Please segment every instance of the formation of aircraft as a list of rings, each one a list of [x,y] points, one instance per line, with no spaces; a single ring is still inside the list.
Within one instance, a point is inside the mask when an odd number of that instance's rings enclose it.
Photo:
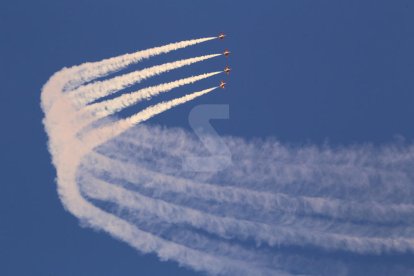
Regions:
[[[231,52],[227,49],[225,49],[223,53],[223,54],[226,58],[226,60],[229,56]],[[231,70],[231,69],[227,64],[223,71],[224,71],[228,76]],[[222,90],[223,89],[225,88],[226,82],[222,80],[221,79],[219,86]],[[226,35],[224,33],[220,33],[217,37],[219,40],[223,40],[224,39]]]

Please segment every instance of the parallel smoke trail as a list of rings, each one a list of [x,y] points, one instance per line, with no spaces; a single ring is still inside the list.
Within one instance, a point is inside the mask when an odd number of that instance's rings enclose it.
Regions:
[[[183,244],[189,248],[206,251],[216,256],[227,257],[231,256],[232,259],[245,262],[247,261],[252,264],[250,270],[256,265],[255,271],[260,270],[267,275],[292,275],[285,270],[290,270],[290,265],[309,266],[308,260],[293,255],[286,252],[273,254],[270,255],[267,250],[254,247],[245,246],[233,243],[224,238],[216,236],[206,235],[201,232],[192,231],[185,224],[169,223],[153,213],[158,211],[153,208],[149,208],[151,204],[137,204],[138,202],[131,198],[124,198],[115,187],[108,186],[107,182],[100,180],[85,172],[82,176],[81,186],[82,192],[86,197],[98,204],[101,202],[107,203],[103,207],[112,212],[117,213],[124,219],[129,221],[138,227],[153,234],[160,235],[165,239]],[[334,261],[327,262],[318,260],[312,260],[313,265],[317,264],[323,267],[328,271],[334,272],[338,275],[342,275],[341,271],[343,268]],[[116,201],[117,196],[123,199],[121,204],[112,206],[107,202]],[[244,271],[240,275],[251,275],[252,272]],[[266,271],[266,267],[275,267],[279,267],[281,271],[274,268]],[[129,205],[135,205],[135,208],[129,209]],[[152,217],[148,223],[148,217]],[[107,188],[115,190],[108,191]],[[168,216],[166,220],[171,220]]]
[[[253,214],[256,221],[261,221],[271,224],[283,224],[283,218],[288,217],[288,221],[292,222],[296,216],[303,224],[307,221],[306,217],[316,215],[321,218],[313,220],[329,223],[331,218],[338,220],[337,224],[343,231],[345,223],[362,221],[366,217],[374,225],[377,234],[384,224],[399,224],[403,222],[414,223],[414,205],[401,205],[379,205],[356,203],[332,199],[307,197],[294,197],[283,194],[276,194],[254,191],[238,187],[218,187],[213,184],[203,183],[184,178],[167,175],[138,166],[132,163],[122,162],[113,157],[109,158],[97,153],[90,153],[87,159],[94,171],[109,174],[111,178],[117,179],[129,184],[123,185],[129,189],[148,192],[157,191],[156,197],[175,202],[180,202],[179,194],[186,192],[186,204],[193,202],[193,207],[208,208],[212,201],[220,204],[226,216],[244,216],[247,210],[249,214]],[[243,214],[237,210],[242,207],[246,210]],[[107,146],[105,152],[111,152]],[[398,212],[399,218],[395,216]]]
[[[216,87],[211,88],[207,89],[201,91],[192,93],[175,99],[163,102],[148,107],[134,115],[103,126],[99,128],[92,132],[87,132],[82,140],[89,145],[97,146],[119,135],[135,125],[145,121],[155,116],[172,108],[190,101],[213,91]]]
[[[167,92],[175,88],[202,80],[221,73],[222,72],[211,72],[213,73],[208,73],[190,77],[167,83],[162,84],[155,86],[144,88],[130,93],[124,94],[116,98],[93,104],[87,106],[84,109],[85,112],[92,113],[94,118],[98,119],[115,113],[120,111],[123,109],[133,105],[145,99],[149,99],[153,97],[158,95],[163,92]]]
[[[45,114],[44,125],[49,137],[49,148],[57,173],[58,192],[65,208],[81,220],[84,225],[103,230],[144,253],[155,253],[163,260],[173,260],[197,271],[225,275],[369,275],[414,275],[414,266],[400,261],[414,257],[414,145],[392,145],[378,147],[357,146],[339,148],[284,145],[273,139],[249,142],[237,137],[222,137],[222,143],[228,146],[232,163],[215,171],[189,171],[185,164],[194,157],[207,157],[214,155],[204,143],[215,137],[198,137],[184,130],[141,125],[141,123],[163,112],[212,92],[217,86],[153,105],[148,102],[146,108],[129,117],[123,118],[110,116],[145,99],[153,97],[191,83],[217,75],[219,72],[203,74],[145,88],[107,100],[101,98],[131,86],[146,78],[219,55],[202,56],[159,65],[104,80],[99,79],[143,59],[213,39],[205,38],[175,43],[105,60],[63,69],[52,76],[42,89],[42,107]],[[394,258],[392,262],[382,262],[388,256]]]
[[[66,90],[71,90],[82,84],[100,77],[106,76],[110,73],[118,71],[142,60],[147,58],[166,53],[184,48],[215,39],[217,37],[208,37],[206,38],[196,39],[178,42],[137,52],[131,54],[127,54],[111,58],[96,62],[90,62],[70,68],[72,76],[67,82],[64,88]]]
[[[220,56],[222,54],[212,54],[193,58],[185,59],[177,61],[154,66],[152,67],[115,77],[109,80],[99,81],[83,86],[69,93],[69,95],[72,99],[78,106],[82,106],[106,96],[107,96],[133,85],[143,80],[181,67],[186,66],[212,58]]]
[[[233,153],[234,166],[221,172],[221,179],[215,179],[214,176],[199,178],[203,182],[209,181],[222,183],[224,185],[242,187],[247,189],[271,193],[283,193],[295,196],[309,196],[313,198],[334,198],[339,200],[343,203],[359,204],[363,202],[372,203],[378,202],[378,205],[391,204],[398,205],[402,208],[414,203],[414,173],[411,166],[414,162],[414,145],[401,146],[392,144],[375,149],[371,146],[356,146],[348,148],[319,148],[315,146],[302,147],[286,146],[275,140],[249,143],[240,139],[222,137],[223,141],[228,145]],[[159,171],[173,173],[177,175],[186,176],[186,171],[174,169],[175,163],[193,154],[204,155],[202,145],[188,133],[179,129],[164,130],[158,127],[148,127],[142,126],[117,139],[119,143],[111,145],[119,147],[125,144],[135,145],[133,156],[140,157],[134,152],[143,151],[149,147],[154,148],[158,151],[168,154],[168,158],[156,164]],[[146,163],[158,161],[153,157],[147,156]],[[154,136],[158,137],[156,141],[149,140]],[[300,186],[296,183],[308,183]],[[175,141],[186,141],[179,144]],[[371,193],[365,193],[368,188]],[[171,144],[175,146],[165,147]],[[243,147],[243,151],[237,150]]]
[[[397,250],[404,245],[406,246],[403,250],[414,247],[414,241],[412,238],[390,239],[373,237],[361,237],[334,233],[324,232],[326,233],[312,231],[306,224],[306,219],[296,226],[293,222],[288,223],[289,227],[283,224],[275,225],[270,225],[242,219],[236,219],[226,216],[222,217],[179,205],[168,203],[163,200],[155,199],[151,199],[138,193],[129,192],[123,188],[112,185],[104,181],[95,180],[89,183],[88,197],[114,203],[118,206],[122,206],[135,210],[139,209],[147,212],[151,212],[157,217],[168,223],[175,224],[187,224],[199,229],[203,229],[211,234],[213,234],[223,237],[233,236],[241,240],[252,239],[258,243],[263,242],[271,246],[279,244],[310,245],[316,245],[322,248],[331,249],[343,249],[363,253],[369,253],[374,251],[384,250],[388,251]]]

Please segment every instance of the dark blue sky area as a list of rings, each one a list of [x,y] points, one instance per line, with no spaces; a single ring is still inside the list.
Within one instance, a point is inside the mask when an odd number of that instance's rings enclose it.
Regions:
[[[79,227],[77,220],[63,209],[56,192],[55,174],[46,145],[47,138],[41,122],[40,95],[41,87],[53,73],[61,68],[181,40],[215,35],[222,31],[228,33],[228,39],[222,42],[214,41],[146,61],[142,66],[229,49],[234,53],[228,61],[233,68],[225,94],[216,92],[154,118],[151,122],[188,128],[188,112],[198,103],[230,104],[230,120],[215,122],[220,133],[246,137],[277,136],[281,141],[299,143],[310,142],[319,144],[328,139],[332,145],[347,145],[357,143],[389,143],[399,134],[411,141],[414,136],[412,124],[414,97],[414,1],[359,0],[343,1],[114,1],[9,1],[0,3],[0,62],[1,98],[0,121],[3,128],[0,138],[2,149],[1,160],[2,176],[0,198],[0,275],[195,275],[192,271],[178,267],[175,263],[166,262],[160,263],[154,255],[142,256],[130,247],[111,238],[106,234]],[[193,67],[176,71],[154,81],[175,79],[194,74],[221,69],[226,64],[223,57]],[[220,78],[215,78],[193,86],[202,89],[216,84]]]

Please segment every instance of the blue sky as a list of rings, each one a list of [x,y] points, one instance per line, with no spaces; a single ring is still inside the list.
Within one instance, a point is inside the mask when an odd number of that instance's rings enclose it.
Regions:
[[[218,52],[228,47],[233,53],[229,60],[233,70],[225,93],[214,93],[152,119],[153,123],[188,128],[188,113],[196,103],[222,103],[230,105],[230,120],[217,121],[216,126],[220,133],[250,138],[274,136],[285,142],[345,145],[365,143],[383,144],[394,141],[397,134],[412,142],[414,131],[412,126],[414,95],[414,53],[414,3],[410,1],[274,1],[210,1],[206,2],[190,1],[3,1],[0,8],[0,35],[1,123],[5,128],[0,139],[3,150],[1,159],[3,176],[0,197],[0,214],[3,221],[0,230],[0,275],[197,275],[191,270],[180,268],[173,262],[159,262],[155,255],[142,256],[133,249],[101,232],[79,227],[78,220],[63,209],[56,192],[55,174],[46,145],[47,138],[41,122],[43,115],[39,104],[41,87],[53,73],[61,68],[181,40],[214,35],[222,31],[228,33],[228,40],[210,42],[166,56],[160,56],[144,64],[153,64],[179,57]],[[219,59],[172,73],[171,78],[188,73],[220,69],[225,65],[224,59]]]

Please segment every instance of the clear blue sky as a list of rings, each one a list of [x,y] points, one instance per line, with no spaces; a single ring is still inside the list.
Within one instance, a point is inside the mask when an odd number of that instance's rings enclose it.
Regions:
[[[0,5],[0,61],[1,99],[0,120],[3,130],[0,136],[2,148],[1,158],[0,225],[0,275],[196,275],[192,271],[180,268],[173,262],[161,262],[153,255],[142,256],[127,245],[117,241],[105,234],[79,227],[78,220],[63,209],[56,192],[55,174],[46,145],[47,138],[41,122],[43,115],[40,108],[40,90],[51,74],[65,66],[74,65],[181,40],[214,35],[224,30],[229,36],[225,42],[214,41],[166,56],[156,58],[151,63],[159,62],[229,49],[234,53],[229,62],[233,70],[226,93],[214,93],[161,115],[151,122],[188,128],[188,112],[197,103],[230,103],[230,120],[215,123],[220,133],[246,137],[260,137],[275,136],[284,142],[307,143],[322,143],[328,139],[332,145],[362,143],[382,144],[393,141],[398,134],[411,141],[414,136],[412,121],[414,117],[414,2],[410,0],[291,1],[107,1],[62,1],[48,0],[33,1],[5,0]],[[222,68],[225,63],[223,58],[172,73],[171,77]]]

